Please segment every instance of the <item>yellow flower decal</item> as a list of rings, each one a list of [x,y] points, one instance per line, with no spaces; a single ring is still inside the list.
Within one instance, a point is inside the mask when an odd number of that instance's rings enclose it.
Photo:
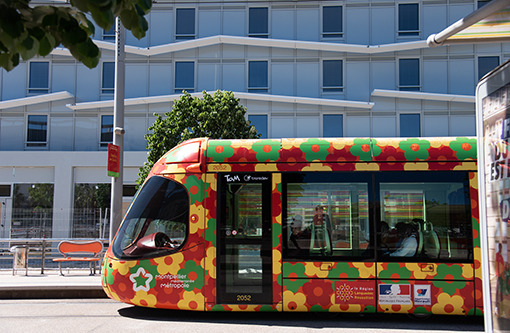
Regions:
[[[178,252],[171,255],[153,259],[157,264],[157,269],[159,274],[162,275],[169,274],[176,275],[181,268],[180,266],[184,259],[182,252]]]
[[[130,269],[136,265],[137,265],[138,262],[136,261],[120,261],[112,260],[111,263],[113,264],[112,267],[113,270],[118,270],[119,274],[124,275],[126,275],[130,273]]]
[[[414,162],[404,163],[404,168],[406,171],[419,170],[429,170],[429,166],[427,162],[418,162],[416,163]]]
[[[375,264],[374,264],[367,266],[367,263],[362,262],[358,263],[354,262],[356,263],[351,264],[359,271],[359,278],[374,278],[375,276]]]
[[[435,314],[455,314],[460,315],[464,314],[462,307],[464,303],[462,296],[458,295],[451,296],[446,293],[441,293],[437,298],[437,303],[432,306],[432,312]]]
[[[182,298],[177,304],[179,309],[186,310],[203,310],[204,308],[204,296],[200,293],[197,294],[193,291],[184,291]]]
[[[190,234],[194,234],[195,233],[200,229],[205,229],[204,223],[203,216],[205,216],[204,212],[204,208],[201,203],[196,202],[195,204],[190,207]]]
[[[216,248],[214,247],[209,247],[206,252],[205,263],[205,269],[208,273],[209,277],[216,279],[216,268],[215,264],[216,256]]]
[[[296,293],[295,295],[292,291],[286,290],[283,294],[284,307],[284,311],[307,312],[308,312],[308,308],[306,306],[306,298],[305,294],[301,293]]]
[[[322,270],[321,271],[320,266],[316,266],[314,262],[309,262],[305,263],[305,275],[309,277],[326,278],[327,278],[330,271],[328,270]]]
[[[273,274],[280,274],[281,272],[281,252],[275,249],[273,249]]]
[[[303,167],[302,169],[303,173],[305,171],[332,171],[331,167],[327,165],[325,165],[321,163],[311,163],[311,165],[309,166]]]
[[[469,280],[473,278],[473,269],[472,265],[462,265],[462,277],[466,279],[467,280]]]
[[[469,162],[465,162],[461,164],[454,167],[453,170],[459,170],[457,171],[468,170],[476,170],[477,167],[475,163]]]
[[[436,274],[436,268],[437,268],[435,264],[428,264],[426,265],[427,269],[423,269],[418,263],[408,263],[407,262],[406,267],[409,271],[411,271],[415,279],[429,279]],[[429,269],[432,265],[433,269]]]
[[[361,171],[379,171],[379,165],[375,163],[365,163],[359,162],[361,163],[356,163],[355,166],[356,170]]]
[[[141,290],[137,292],[135,296],[131,301],[133,304],[148,307],[155,307],[157,300],[156,296],[152,294],[149,294],[145,291]]]
[[[268,172],[274,171],[278,171],[276,164],[272,163],[259,163],[255,165],[255,171],[258,172],[263,172],[270,171]]]

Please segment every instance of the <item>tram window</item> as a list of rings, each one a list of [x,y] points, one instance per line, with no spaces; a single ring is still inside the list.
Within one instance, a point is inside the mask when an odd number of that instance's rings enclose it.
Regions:
[[[325,180],[324,176],[316,175],[285,177],[289,179],[286,185],[286,222],[284,226],[286,231],[286,241],[284,245],[286,256],[292,258],[300,258],[319,259],[329,257],[365,257],[373,255],[370,238],[369,213],[369,194],[367,182],[339,182],[331,181],[331,173]],[[299,182],[293,182],[293,177]]]
[[[436,182],[432,179],[426,182],[400,180],[396,182],[380,182],[380,213],[381,221],[379,225],[379,251],[384,259],[401,261],[405,258],[410,261],[416,260],[437,261],[463,261],[472,260],[472,229],[469,204],[470,200],[467,182],[459,181],[446,181]],[[422,174],[424,180],[433,177],[432,173]],[[450,173],[447,177],[458,178],[455,174]],[[414,175],[414,180],[422,177]]]
[[[136,197],[131,208],[126,216],[113,245],[114,254],[120,258],[131,258],[154,257],[167,254],[176,250],[185,242],[188,229],[189,203],[189,196],[184,186],[166,178],[158,176],[152,176],[144,185]]]

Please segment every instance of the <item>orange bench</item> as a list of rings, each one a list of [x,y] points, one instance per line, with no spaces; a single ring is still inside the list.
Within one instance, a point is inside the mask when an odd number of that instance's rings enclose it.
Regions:
[[[96,271],[96,262],[99,262],[101,259],[100,255],[103,249],[103,245],[101,241],[87,241],[83,242],[75,241],[61,241],[58,246],[58,250],[65,258],[57,258],[53,259],[54,262],[58,262],[59,264],[60,275],[64,275],[62,272],[61,263],[74,261],[79,262],[89,262],[90,270],[90,275],[94,275]]]

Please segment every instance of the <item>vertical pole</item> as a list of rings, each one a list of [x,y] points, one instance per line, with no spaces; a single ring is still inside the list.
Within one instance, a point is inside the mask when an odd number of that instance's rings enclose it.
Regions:
[[[110,233],[109,237],[110,243],[115,235],[121,223],[122,217],[123,174],[123,157],[124,149],[123,145],[124,125],[124,108],[125,74],[125,67],[124,38],[125,32],[119,17],[116,17],[116,42],[115,65],[115,84],[114,107],[114,127],[113,144],[119,146],[120,155],[119,158],[119,177],[112,177],[111,190],[111,210]]]

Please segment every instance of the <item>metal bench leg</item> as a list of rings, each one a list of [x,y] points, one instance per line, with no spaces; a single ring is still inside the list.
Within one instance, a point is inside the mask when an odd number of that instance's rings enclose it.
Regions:
[[[59,267],[60,275],[63,276],[65,275],[62,273],[61,262],[59,262]]]

